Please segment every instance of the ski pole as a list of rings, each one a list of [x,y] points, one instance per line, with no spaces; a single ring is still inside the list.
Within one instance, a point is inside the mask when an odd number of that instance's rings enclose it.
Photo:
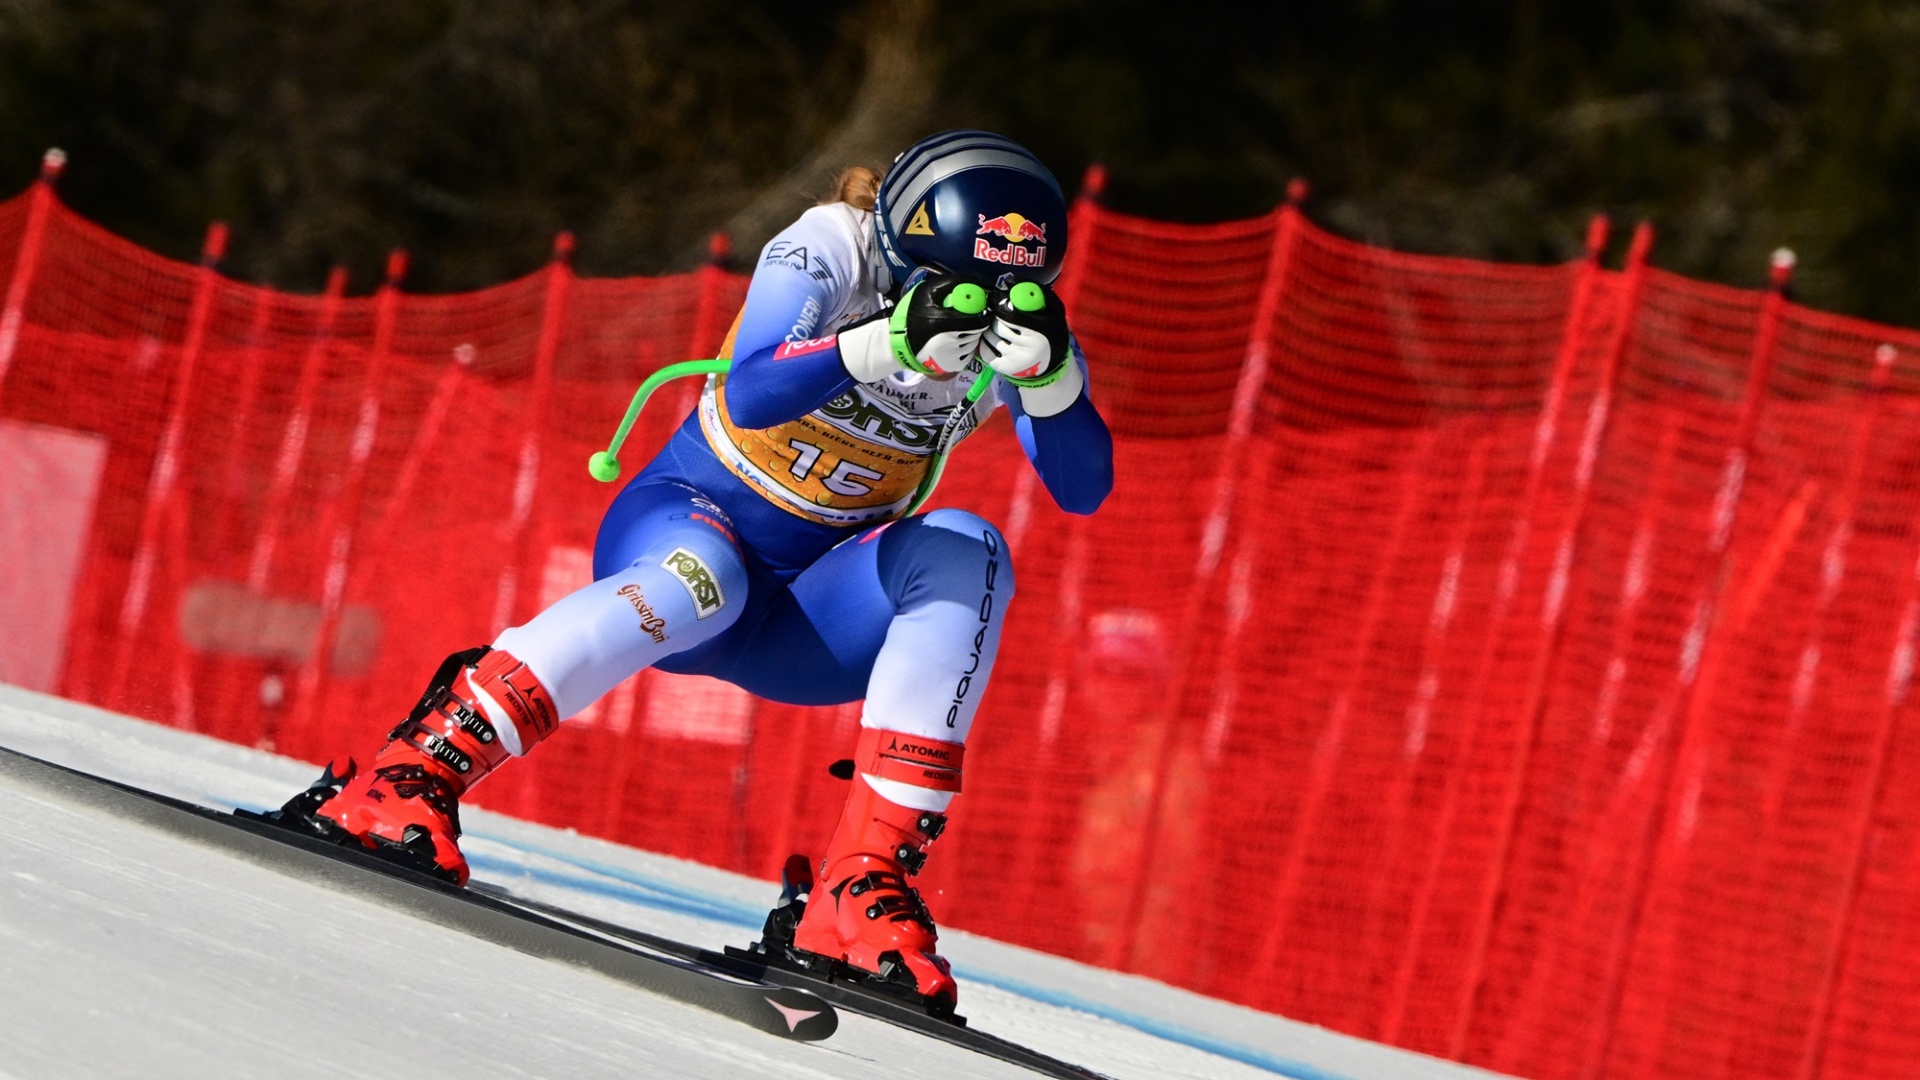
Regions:
[[[618,453],[643,407],[660,385],[678,377],[724,373],[730,368],[730,360],[711,358],[678,362],[662,368],[644,380],[636,392],[607,449],[593,454],[589,461],[589,472],[597,480],[610,483],[620,475]],[[956,408],[946,428],[941,433],[932,462],[907,511],[909,515],[917,511],[931,496],[944,469],[952,433],[990,386],[995,373],[990,367],[984,367],[969,388],[962,404]],[[1013,304],[1022,310],[1037,310],[1039,294],[1037,287],[1028,286],[1031,298],[1017,286]]]
[[[617,455],[643,407],[659,386],[670,380],[684,376],[723,373],[730,367],[730,360],[716,358],[683,361],[668,365],[645,379],[637,390],[607,449],[593,454],[589,462],[589,471],[593,478],[602,482],[612,482],[621,474]]]
[[[934,455],[928,471],[907,510],[907,516],[915,513],[931,496],[943,472],[953,433],[961,421],[984,394],[990,384],[995,373],[992,367],[984,367],[970,387],[963,404],[957,407],[937,440]],[[1045,303],[1045,293],[1039,286],[1030,282],[1022,282],[1013,286],[1009,292],[1009,302],[1017,311],[1030,312],[1042,310]]]
[[[942,432],[932,461],[927,472],[906,512],[908,516],[916,512],[931,496],[944,470],[950,445],[951,433],[985,393],[993,378],[995,372],[989,367],[982,370],[971,385],[963,403],[956,408],[946,430]]]

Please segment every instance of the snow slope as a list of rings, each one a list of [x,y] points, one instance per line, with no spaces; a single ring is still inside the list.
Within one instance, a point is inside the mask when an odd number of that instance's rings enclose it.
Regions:
[[[855,1078],[1032,1076],[1024,1070],[843,1012],[839,1033],[821,1044],[793,1044],[590,973],[487,943],[0,778],[0,1078],[119,1077],[742,1077]],[[962,1010],[975,1026],[1119,1078],[1355,1080],[1459,1080],[1493,1075],[960,932],[942,930],[962,988]],[[767,883],[476,810],[462,815],[475,876],[570,908],[712,947],[751,939],[776,889]],[[268,807],[309,782],[318,767],[0,685],[0,746],[208,805]]]

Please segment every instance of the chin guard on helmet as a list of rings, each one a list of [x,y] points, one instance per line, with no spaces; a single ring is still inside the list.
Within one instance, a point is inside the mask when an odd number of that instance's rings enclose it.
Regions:
[[[932,135],[898,155],[880,186],[874,212],[875,230],[881,252],[897,287],[903,290],[917,271],[938,270],[987,286],[1006,288],[1018,281],[1053,282],[1067,249],[1067,203],[1058,181],[1030,152],[1002,136],[976,130],[955,130]]]

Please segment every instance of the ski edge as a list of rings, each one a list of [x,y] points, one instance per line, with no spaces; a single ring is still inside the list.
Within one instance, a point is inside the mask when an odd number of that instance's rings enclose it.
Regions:
[[[591,970],[615,980],[736,1021],[775,1036],[801,1042],[829,1038],[839,1026],[834,1005],[810,991],[699,962],[687,948],[609,939],[608,935],[552,917],[526,905],[435,879],[351,848],[339,847],[262,820],[220,811],[65,766],[0,746],[0,773],[58,797],[88,805],[198,843],[240,855],[257,865],[460,930],[478,938],[525,954]]]

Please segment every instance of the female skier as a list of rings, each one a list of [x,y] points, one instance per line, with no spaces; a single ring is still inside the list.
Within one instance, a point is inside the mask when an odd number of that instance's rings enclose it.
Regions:
[[[420,703],[367,764],[341,757],[282,814],[324,836],[402,854],[461,884],[469,872],[458,846],[457,798],[641,668],[717,677],[770,700],[803,705],[865,700],[853,784],[792,946],[948,1004],[956,994],[929,912],[905,878],[920,869],[961,781],[965,743],[993,664],[1014,582],[1005,540],[991,523],[955,508],[904,517],[941,444],[971,432],[999,405],[1010,409],[1022,448],[1056,503],[1072,513],[1093,513],[1112,487],[1111,436],[1086,395],[1086,368],[1051,283],[1067,250],[1066,204],[1056,179],[1029,153],[1003,136],[957,130],[926,138],[897,157],[883,181],[864,168],[842,174],[837,200],[810,209],[765,247],[724,352],[732,369],[709,380],[697,407],[659,455],[610,504],[596,538],[593,582],[483,647],[455,654],[440,667]],[[975,401],[967,393],[985,366],[993,382]]]

